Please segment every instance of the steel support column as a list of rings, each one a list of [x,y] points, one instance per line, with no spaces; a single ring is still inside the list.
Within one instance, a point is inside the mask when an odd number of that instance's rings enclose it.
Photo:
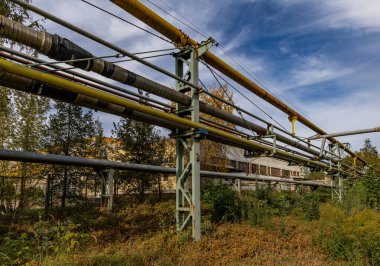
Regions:
[[[205,131],[193,128],[187,132],[181,131],[176,131],[176,211],[177,231],[182,231],[192,220],[192,235],[194,240],[199,240],[201,236],[201,222],[200,189],[201,185],[200,170],[200,141]],[[208,49],[213,44],[210,42],[205,42],[201,47],[197,49],[190,47],[184,51],[177,54],[175,61],[176,75],[185,79],[197,87],[199,86],[199,61],[198,57]],[[190,87],[180,81],[176,81],[176,90],[182,93],[188,93],[191,98],[191,106],[187,107],[177,104],[176,109],[177,115],[183,117],[190,114],[191,121],[199,123],[199,96],[200,90],[194,87]],[[187,64],[187,70],[185,74],[184,68]],[[187,179],[191,176],[191,182]]]
[[[343,201],[344,193],[344,187],[342,174],[338,171],[332,175],[332,199],[341,202]],[[344,150],[336,143],[329,145],[329,150],[337,160],[338,162],[336,166],[339,170],[342,169],[342,165],[341,162],[343,158],[344,152]]]

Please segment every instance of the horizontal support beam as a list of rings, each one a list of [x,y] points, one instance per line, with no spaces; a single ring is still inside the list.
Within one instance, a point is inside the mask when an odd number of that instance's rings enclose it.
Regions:
[[[24,162],[44,164],[64,165],[71,166],[101,169],[111,168],[117,170],[121,170],[139,172],[143,172],[167,174],[176,174],[176,168],[148,165],[127,163],[96,159],[91,159],[80,157],[68,156],[49,154],[40,154],[31,152],[27,152],[6,150],[0,150],[0,160],[9,161]],[[213,178],[237,178],[242,180],[270,182],[277,182],[301,185],[318,187],[331,187],[331,185],[310,181],[293,180],[284,178],[268,177],[260,175],[251,174],[249,175],[241,173],[225,173],[209,171],[201,171],[202,176]]]

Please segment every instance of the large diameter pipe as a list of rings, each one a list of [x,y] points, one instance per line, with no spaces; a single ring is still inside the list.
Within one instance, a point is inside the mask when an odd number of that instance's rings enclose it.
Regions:
[[[377,127],[373,128],[359,130],[347,131],[337,133],[322,135],[319,134],[313,137],[310,137],[309,140],[313,140],[323,138],[335,137],[346,136],[362,134],[378,132],[380,132],[380,127]]]
[[[207,63],[242,86],[249,90],[266,101],[284,112],[290,116],[296,116],[298,121],[319,134],[328,134],[326,132],[299,113],[278,99],[249,79],[225,62],[209,51],[208,51],[202,55]],[[195,47],[199,46],[198,42],[191,38],[183,32],[168,22],[160,16],[137,0],[109,0],[120,7],[163,35],[171,40],[181,47],[188,45]],[[362,163],[367,164],[363,159],[359,157],[352,151],[332,137],[330,137],[329,140],[340,145],[339,146],[351,155],[357,157]]]
[[[155,125],[173,130],[179,128],[183,130],[187,130],[187,127],[155,117],[114,104],[105,102],[89,96],[61,89],[61,88],[44,83],[34,81],[34,80],[17,75],[5,72],[0,69],[0,85],[6,87],[52,99],[67,102],[79,106],[101,111],[119,116],[128,118],[142,122]]]
[[[166,174],[176,174],[176,168],[149,165],[128,163],[96,159],[91,159],[80,157],[68,156],[49,154],[41,154],[30,152],[4,150],[0,150],[0,160],[24,162],[45,164],[64,165],[82,167],[89,167],[97,169],[101,169],[110,168],[118,170],[123,170],[139,172],[159,173]],[[251,175],[236,173],[227,173],[208,171],[201,171],[201,176],[216,178],[236,178],[253,181],[254,180],[269,182],[278,182],[303,185],[321,187],[331,187],[331,185],[309,181],[293,180],[284,178],[268,177],[260,175]]]
[[[74,43],[57,35],[52,35],[46,32],[39,32],[32,29],[31,28],[2,16],[0,16],[0,35],[29,46],[37,50],[55,60],[80,59],[86,59],[95,57],[92,54]],[[100,59],[90,59],[84,61],[72,62],[73,65],[84,70],[90,71],[90,70],[119,82],[133,86],[177,103],[188,106],[192,103],[190,97],[163,85],[141,76],[107,61]],[[253,131],[261,135],[265,135],[269,133],[266,128],[252,122],[226,112],[200,101],[200,111],[223,120]],[[320,152],[298,142],[277,133],[270,133],[275,134],[277,140],[284,143],[316,156],[320,156]],[[332,159],[335,164],[336,159]]]
[[[111,94],[93,89],[56,76],[13,63],[0,58],[0,69],[18,75],[49,84],[53,86],[59,87],[72,92],[77,93],[96,98],[102,101],[111,103],[118,105],[156,117],[183,125],[195,129],[203,129],[214,135],[225,139],[229,141],[240,143],[246,145],[248,148],[265,152],[272,152],[272,147],[270,147],[238,137],[229,133],[224,132],[212,127],[208,126],[179,117],[173,114],[166,113],[147,106],[141,105],[126,99],[121,98]],[[301,162],[308,165],[325,169],[329,169],[328,165],[324,163],[310,160],[284,151],[278,150],[277,155],[282,156],[294,161]],[[347,174],[351,174],[333,167],[330,170]]]
[[[66,21],[59,18],[32,5],[25,1],[21,0],[9,0],[26,9],[30,10],[61,25],[62,25],[71,30],[85,36],[90,39],[122,54],[122,55],[127,56],[132,59],[137,61],[155,70],[175,79],[189,86],[196,88],[193,84],[184,79],[177,76],[139,57],[109,42],[102,38],[96,36],[74,25],[69,23]]]

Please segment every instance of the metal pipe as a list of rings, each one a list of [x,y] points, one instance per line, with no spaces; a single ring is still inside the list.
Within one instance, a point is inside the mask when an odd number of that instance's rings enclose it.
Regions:
[[[314,131],[320,134],[327,134],[326,132],[284,103],[259,86],[209,51],[205,52],[202,56],[208,64],[258,96],[287,114],[291,117],[297,117],[297,120]],[[199,43],[174,26],[150,9],[137,0],[109,0],[124,10],[131,14],[175,43],[180,47],[190,45],[194,47],[198,47]],[[330,136],[329,140],[334,143],[338,143],[340,147],[351,155],[357,157],[357,155],[343,144]],[[362,163],[366,164],[365,160],[359,157],[358,158]]]
[[[174,168],[150,165],[127,163],[96,159],[91,159],[80,157],[68,156],[49,154],[41,154],[30,152],[4,150],[0,150],[0,160],[24,162],[45,164],[64,165],[83,167],[89,167],[99,169],[111,168],[117,170],[123,170],[139,172],[144,172],[168,174],[176,174],[176,169]],[[251,175],[236,173],[225,173],[209,171],[201,171],[201,176],[216,178],[238,178],[244,180],[255,180],[269,182],[278,182],[311,186],[331,187],[331,185],[324,184],[311,181],[306,181],[294,180],[283,178],[269,177],[258,175]]]
[[[117,105],[99,100],[93,97],[91,97],[78,93],[69,92],[58,87],[47,84],[46,83],[36,82],[31,79],[5,72],[0,67],[0,85],[21,91],[35,94],[52,99],[67,102],[79,106],[89,108],[124,117],[170,129],[180,128],[186,131],[187,127],[162,119],[161,119],[136,111]]]
[[[135,98],[128,95],[119,91],[115,90],[105,87],[100,86],[96,84],[91,83],[85,80],[80,79],[74,76],[68,75],[63,73],[59,73],[55,72],[55,75],[68,79],[73,81],[78,82],[91,87],[117,95],[134,101],[143,104],[168,112],[172,111],[171,110],[163,107],[162,106],[150,103],[149,100],[139,99],[141,98]],[[23,64],[27,64],[27,66],[30,62],[31,61],[24,60],[14,56],[0,52],[0,56]],[[52,71],[51,69],[41,65],[37,65],[39,66],[34,66],[34,68],[37,68],[45,72],[51,73]]]
[[[58,60],[70,58],[72,59],[87,58],[91,58],[92,54],[74,43],[57,35],[52,35],[46,32],[39,32],[2,16],[0,16],[0,34],[15,41],[21,42],[22,44],[27,45],[54,59]],[[87,71],[91,70],[99,74],[125,84],[127,84],[183,105],[188,106],[191,104],[191,98],[184,94],[127,70],[112,63],[99,59],[78,62],[72,62],[75,66]],[[210,115],[256,132],[260,135],[275,134],[277,140],[318,157],[320,156],[320,152],[289,138],[274,132],[270,132],[265,128],[254,123],[226,112],[200,101],[200,111]],[[330,158],[334,163],[338,163],[335,158]]]
[[[97,79],[83,74],[78,72],[73,71],[66,68],[55,65],[54,65],[49,66],[57,70],[57,71],[54,72],[60,71],[82,78],[82,79],[90,81],[113,89],[133,96],[161,105],[168,108],[173,108],[169,105],[154,99],[135,93],[126,89]],[[35,62],[42,63],[47,63],[47,62],[43,60],[11,49],[3,46],[0,46],[0,50],[4,51],[8,53],[13,54],[18,56]]]
[[[92,88],[64,79],[33,69],[11,62],[5,60],[0,58],[0,68],[7,72],[8,72],[52,85],[74,93],[82,94],[91,97],[93,97],[104,102],[121,106],[132,110],[141,112],[155,117],[170,121],[186,126],[195,130],[202,129],[206,130],[210,133],[225,140],[246,145],[248,148],[265,152],[272,152],[272,147],[265,146],[233,135],[229,133],[221,131],[212,127],[208,126],[179,117],[173,114],[166,113],[116,96],[102,91],[98,91]],[[352,174],[334,167],[329,167],[327,164],[303,158],[281,150],[277,150],[276,154],[279,156],[285,157],[289,160],[300,162],[312,166],[339,172],[350,175]]]
[[[105,104],[95,98],[86,96],[81,94],[68,93],[59,88],[54,87],[47,84],[40,84],[36,83],[31,79],[26,78],[16,75],[4,72],[0,68],[0,85],[21,91],[34,94],[56,100],[67,102],[79,106],[89,108],[116,115],[151,124],[172,130],[178,129],[184,131],[188,130],[187,127],[180,124],[157,118],[140,112],[129,110],[125,112],[125,108],[111,104]],[[207,139],[243,149],[247,149],[247,147],[239,143],[228,141],[210,134]]]
[[[372,133],[376,132],[380,132],[380,127],[377,127],[373,128],[359,130],[347,131],[336,133],[321,135],[319,134],[315,136],[308,138],[310,140],[314,140],[322,138],[337,137],[341,136],[345,136],[361,134]]]
[[[121,48],[106,41],[106,40],[96,36],[86,31],[55,16],[24,1],[20,0],[10,0],[13,2],[26,9],[30,10],[63,26],[88,38],[111,49],[116,51],[120,53],[125,56],[127,56],[153,69],[179,81],[189,86],[196,88],[194,85],[186,80],[179,77],[151,63],[147,61],[142,59],[135,55]]]

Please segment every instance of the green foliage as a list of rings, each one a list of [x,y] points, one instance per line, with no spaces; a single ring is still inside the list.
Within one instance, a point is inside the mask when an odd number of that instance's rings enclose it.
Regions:
[[[327,204],[323,206],[321,213],[321,218],[319,223],[317,241],[323,250],[327,252],[332,257],[336,259],[343,259],[354,265],[364,265],[362,264],[376,265],[380,265],[380,213],[367,209],[357,212],[352,215],[346,215],[343,210],[340,209]]]
[[[244,219],[249,221],[253,226],[263,226],[267,228],[273,227],[272,219],[273,215],[273,210],[269,205],[272,200],[270,194],[270,190],[267,188],[259,188],[255,191],[251,191],[243,193],[242,198],[242,215]]]
[[[376,171],[371,167],[367,172],[363,180],[361,181],[365,189],[366,200],[368,205],[372,208],[378,210],[379,210],[380,206],[380,172]]]
[[[206,204],[208,204],[212,206],[211,220],[214,222],[224,221],[235,222],[239,221],[241,218],[241,204],[237,196],[236,192],[232,190],[226,186],[222,185],[215,185],[211,183],[207,183],[202,186],[202,201]]]
[[[101,142],[103,131],[98,121],[94,119],[92,111],[86,111],[83,108],[66,103],[60,102],[55,103],[55,112],[50,115],[49,124],[46,135],[45,142],[45,149],[50,153],[69,156],[92,157],[99,157],[98,151],[94,149],[103,147]],[[64,166],[65,167],[55,166],[50,173],[55,181],[53,188],[56,192],[54,194],[55,197],[60,196],[61,207],[65,206],[67,202],[72,203],[76,203],[84,199],[87,195],[83,195],[83,191],[87,191],[90,184],[87,179],[96,175],[92,171],[81,167],[79,168]]]
[[[319,197],[315,195],[307,195],[303,197],[301,204],[301,208],[306,219],[306,220],[310,221],[314,220],[318,220],[320,217],[319,201]]]
[[[140,164],[160,165],[164,163],[165,144],[164,139],[159,131],[152,125],[125,118],[121,118],[117,124],[114,123],[114,129],[111,131],[114,137],[121,141],[121,144],[116,148],[117,150],[114,154],[117,154],[116,159],[125,162]],[[160,188],[159,179],[156,174],[146,173],[135,173],[131,172],[127,173],[123,172],[119,174],[120,180],[124,180],[124,184],[129,190],[129,192],[139,192],[140,202],[145,201],[145,191],[157,187],[160,194]],[[127,153],[118,153],[119,148],[121,149]]]
[[[21,264],[30,261],[42,261],[46,256],[53,255],[66,254],[74,251],[78,248],[83,237],[81,234],[76,232],[79,225],[68,223],[56,224],[52,224],[48,222],[39,222],[34,224],[31,232],[18,234],[14,233],[10,233],[2,239],[0,255],[0,264]]]

